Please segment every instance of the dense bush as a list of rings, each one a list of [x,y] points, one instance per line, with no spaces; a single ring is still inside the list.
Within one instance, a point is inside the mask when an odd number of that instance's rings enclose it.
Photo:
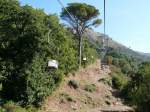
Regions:
[[[139,111],[142,112],[149,112],[150,110],[150,106],[149,108],[150,104],[150,63],[143,63],[139,69],[139,70],[135,75],[134,73],[131,77],[131,81],[129,81],[128,85],[124,88],[122,92],[127,102],[137,106]]]
[[[108,51],[105,57],[107,63],[110,65],[112,64],[113,65],[120,68],[123,74],[131,74],[132,72],[136,72],[138,68],[138,66],[140,62],[141,61],[139,61],[136,59],[130,56],[128,56],[124,54],[123,53],[118,51],[114,49],[112,49]]]
[[[124,85],[125,87],[128,82],[128,77],[124,74],[122,72],[120,68],[112,65],[111,68],[112,73],[111,74],[112,78],[111,81],[112,79],[112,84],[113,88],[118,89],[120,92],[124,87]]]
[[[76,40],[72,34],[62,25],[59,22],[59,18],[55,15],[49,15],[45,14],[42,10],[36,9],[31,8],[33,7],[27,6],[21,6],[17,1],[13,0],[0,0],[0,83],[2,83],[2,92],[5,99],[16,101],[22,104],[40,104],[46,96],[48,96],[60,83],[63,78],[63,76],[69,72],[78,68],[77,59],[77,51],[78,45]],[[58,60],[59,64],[59,69],[55,70],[49,70],[47,67],[47,62],[52,59]],[[84,51],[89,57],[92,52],[92,48],[87,47],[89,49]],[[50,34],[48,39],[48,31]]]
[[[149,112],[150,110],[150,106],[149,108],[150,102],[150,81],[150,65],[149,63],[145,63],[141,64],[142,61],[137,59],[130,56],[128,56],[114,49],[113,49],[107,53],[105,58],[109,56],[111,56],[113,57],[111,69],[113,73],[112,82],[114,88],[118,89],[121,93],[121,94],[127,103],[132,105],[137,106],[138,111],[143,112]]]
[[[69,33],[60,25],[58,20],[56,16],[52,15],[47,15],[40,10],[36,10],[29,6],[25,6],[21,7],[17,2],[13,1],[7,2],[9,1],[1,1],[1,10],[7,10],[4,12],[0,10],[2,16],[1,21],[0,27],[1,39],[1,48],[0,46],[1,52],[1,63],[3,67],[1,73],[6,79],[2,81],[3,91],[3,96],[8,99],[12,99],[16,101],[21,101],[21,103],[34,104],[40,102],[55,89],[62,79],[62,74],[66,73],[71,70],[77,68],[76,56],[76,52],[72,45],[73,41],[71,38],[71,34],[68,36]],[[55,70],[51,71],[47,70],[47,63],[49,59],[55,59],[59,61],[59,70]],[[54,34],[50,34],[50,44],[48,41],[47,33],[50,28]],[[62,29],[57,31],[57,34],[55,34],[54,29]]]
[[[117,74],[116,72],[114,75],[113,73],[112,80],[112,85],[115,89],[122,90],[123,88],[127,83],[127,78],[121,73]]]

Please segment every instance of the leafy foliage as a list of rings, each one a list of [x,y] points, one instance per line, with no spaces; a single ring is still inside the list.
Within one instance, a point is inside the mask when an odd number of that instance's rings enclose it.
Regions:
[[[112,83],[112,87],[118,90],[120,91],[118,92],[121,92],[123,88],[127,85],[129,78],[127,75],[123,74],[120,68],[112,65],[111,68],[111,72],[112,70],[111,74],[112,78],[111,79]]]
[[[105,57],[106,62],[110,65],[112,64],[113,65],[120,68],[124,75],[125,74],[130,74],[134,72],[137,72],[139,63],[141,63],[136,59],[135,59],[132,57],[130,57],[114,49],[112,49],[108,51]]]
[[[135,75],[134,73],[131,77],[131,81],[128,84],[124,89],[123,92],[124,96],[128,102],[134,105],[138,105],[137,106],[139,110],[139,111],[144,112],[149,112],[150,110],[150,106],[149,108],[150,102],[150,94],[149,96],[150,90],[150,63],[143,63],[139,69],[139,70]]]
[[[66,8],[68,11],[68,12],[65,10],[64,8],[61,14],[62,19],[66,20],[73,28],[75,28],[80,27],[77,25],[81,25],[82,30],[86,30],[84,29],[87,28],[91,26],[97,25],[101,23],[101,20],[97,18],[100,13],[99,14],[99,10],[94,7],[95,6],[88,5],[84,3],[69,3],[67,7]],[[69,11],[70,14],[71,14],[72,18],[68,14]]]
[[[120,73],[121,74],[113,74],[112,80],[112,84],[115,89],[122,90],[123,88],[127,83],[127,79],[124,75]]]
[[[96,49],[85,37],[83,40],[83,50],[82,61],[82,65],[85,65],[86,66],[90,64],[91,63],[93,63],[98,56]],[[83,58],[86,58],[86,61],[83,60]]]
[[[82,37],[83,39],[83,34],[84,34],[86,29],[89,28],[93,27],[91,26],[96,26],[100,24],[101,24],[101,20],[99,18],[98,20],[98,15],[100,14],[98,9],[97,9],[93,6],[83,3],[70,3],[66,8],[62,10],[61,17],[62,19],[66,21],[69,25],[75,32],[75,33],[79,40],[79,46],[78,44],[79,48],[78,53],[79,57],[78,62],[79,60],[79,66],[81,66],[82,62],[82,52],[83,48],[82,47],[83,41]]]
[[[112,64],[111,68],[113,72],[112,82],[113,86],[121,92],[121,94],[127,103],[133,105],[137,106],[138,111],[143,112],[149,112],[150,110],[149,106],[150,104],[150,99],[149,95],[150,91],[149,92],[150,85],[149,81],[150,77],[150,65],[148,62],[144,63],[141,64],[141,60],[139,60],[130,56],[128,56],[114,49],[112,49],[112,50],[108,52],[106,56],[111,56],[113,57]]]
[[[2,85],[2,95],[4,99],[11,100],[21,103],[19,104],[27,105],[34,104],[39,106],[44,99],[46,97],[52,93],[60,83],[64,76],[64,75],[78,68],[77,59],[77,48],[78,44],[76,39],[72,33],[67,30],[64,26],[59,23],[59,18],[55,15],[49,15],[45,14],[42,10],[38,9],[34,9],[29,6],[20,6],[19,2],[12,0],[0,0],[0,82]],[[52,59],[58,60],[59,64],[59,68],[54,70],[47,67],[47,62]],[[91,54],[93,48],[89,48],[84,52],[87,54]]]

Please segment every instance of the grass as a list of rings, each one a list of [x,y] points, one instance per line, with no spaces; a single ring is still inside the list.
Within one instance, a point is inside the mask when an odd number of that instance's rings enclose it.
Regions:
[[[94,84],[87,84],[89,85],[85,85],[84,91],[85,90],[92,93],[92,92],[96,91],[96,85]]]
[[[0,112],[7,112],[6,109],[5,109],[0,106]]]
[[[75,99],[74,101],[73,97],[66,93],[62,93],[61,95],[60,93],[60,98],[62,103],[66,101],[71,102],[75,102]]]
[[[0,112],[41,112],[39,109],[32,106],[27,106],[29,107],[24,108],[18,105],[12,101],[8,101],[4,104],[2,105],[4,106],[0,107]]]
[[[112,86],[112,79],[107,79],[109,78],[105,79],[107,78],[102,78],[97,81],[99,82],[103,82],[103,83],[108,85],[111,86]]]

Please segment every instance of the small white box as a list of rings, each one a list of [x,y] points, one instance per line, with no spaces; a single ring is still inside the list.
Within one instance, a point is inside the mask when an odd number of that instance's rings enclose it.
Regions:
[[[53,68],[58,69],[58,61],[56,60],[49,60],[48,62],[48,66],[49,68]]]
[[[88,59],[85,57],[84,56],[83,61],[86,61]]]

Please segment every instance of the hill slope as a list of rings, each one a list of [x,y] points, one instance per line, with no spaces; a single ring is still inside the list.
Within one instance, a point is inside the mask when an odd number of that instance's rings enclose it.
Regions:
[[[51,96],[46,100],[44,105],[43,107],[43,111],[46,112],[91,112],[99,112],[95,110],[97,110],[102,109],[100,110],[111,109],[106,107],[111,107],[115,110],[116,109],[127,109],[132,110],[132,108],[125,106],[124,105],[121,100],[122,99],[118,98],[114,95],[115,91],[109,84],[110,84],[110,80],[111,76],[109,75],[111,71],[110,70],[108,66],[107,67],[106,65],[104,70],[100,70],[100,62],[98,59],[97,62],[95,64],[91,65],[84,69],[82,69],[79,71],[73,74],[69,74],[69,75],[60,86],[58,90]],[[71,80],[73,80],[79,83],[79,87],[76,89],[75,89],[67,84]],[[84,88],[88,86],[86,85],[93,85],[95,86],[95,90],[91,91],[88,91]]]
[[[108,41],[108,46],[117,50],[122,53],[126,55],[131,56],[140,60],[145,61],[150,61],[150,54],[148,53],[141,53],[133,50],[115,41],[107,35],[106,36],[105,44],[106,46]],[[91,42],[94,44],[95,44],[95,46],[101,47],[102,43],[102,39],[104,38],[104,35],[100,33],[96,32],[95,32],[92,30],[87,30],[85,34],[85,35],[90,41]]]

